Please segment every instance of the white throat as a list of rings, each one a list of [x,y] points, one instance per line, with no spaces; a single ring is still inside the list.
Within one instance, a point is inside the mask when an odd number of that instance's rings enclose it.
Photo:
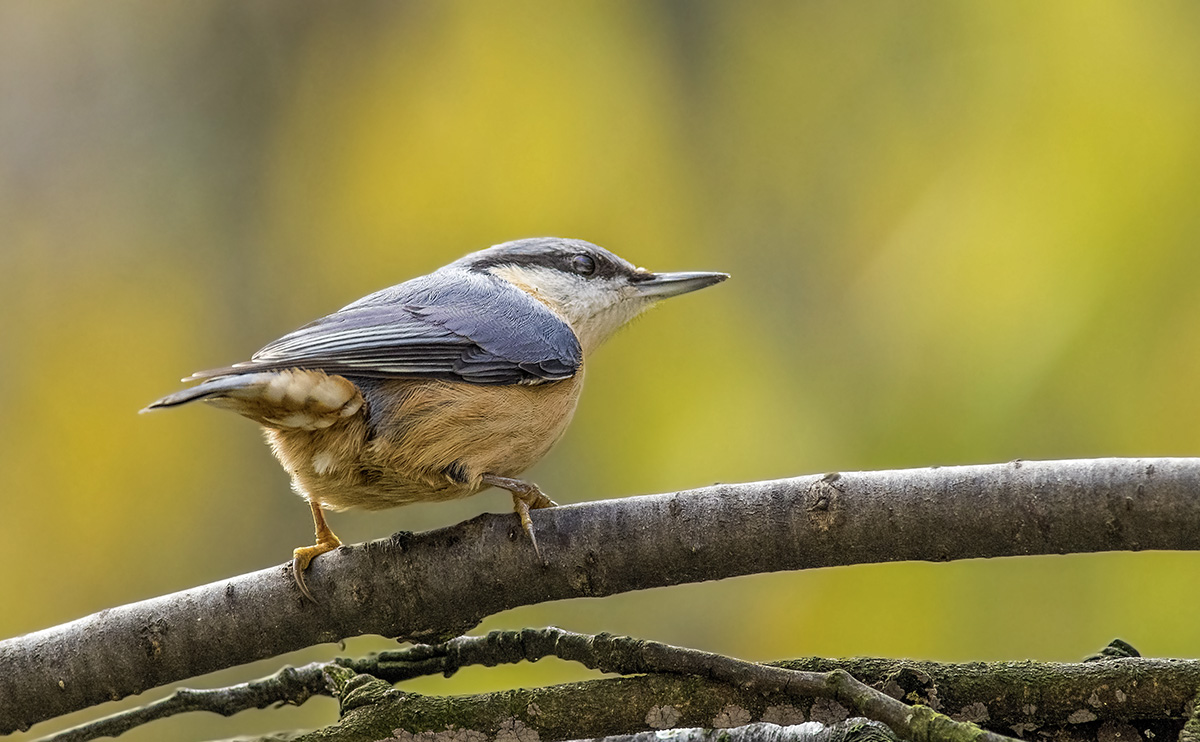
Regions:
[[[506,265],[491,268],[490,272],[533,296],[544,304],[572,328],[586,356],[620,328],[650,306],[654,302],[642,296],[623,279],[586,278],[543,267]]]

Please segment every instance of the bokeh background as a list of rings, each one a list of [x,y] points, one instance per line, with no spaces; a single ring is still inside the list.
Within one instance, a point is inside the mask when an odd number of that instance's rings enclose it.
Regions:
[[[587,390],[567,439],[530,476],[563,503],[807,473],[1061,457],[1195,455],[1200,447],[1200,6],[1183,0],[1156,3],[510,2],[250,2],[0,3],[0,469],[5,565],[0,572],[0,637],[15,636],[102,609],[281,563],[312,535],[310,516],[248,421],[203,407],[139,417],[136,411],[192,371],[243,359],[268,340],[363,295],[504,239],[549,234],[588,238],[648,268],[728,270],[730,282],[666,304],[612,340],[592,361]],[[518,610],[490,619],[481,629],[547,625],[626,633],[759,659],[862,654],[959,660],[1080,658],[1118,635],[1153,656],[1200,656],[1200,596],[1190,589],[1200,558],[1190,554],[1122,554],[845,568],[749,578]],[[332,722],[334,703],[317,699],[304,708],[175,719],[127,736],[131,740],[192,740]],[[331,516],[336,533],[351,542],[450,524],[487,510],[507,512],[508,497],[492,493],[455,503]],[[580,670],[546,661],[535,666],[471,671],[408,685],[425,693],[459,693],[584,677]],[[196,681],[223,685],[344,651],[331,645]],[[387,644],[364,637],[343,650],[359,654]]]

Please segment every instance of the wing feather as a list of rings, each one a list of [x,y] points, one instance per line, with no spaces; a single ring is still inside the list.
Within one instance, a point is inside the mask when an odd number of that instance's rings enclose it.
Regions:
[[[489,384],[541,383],[574,376],[583,358],[579,343],[569,326],[539,301],[506,282],[489,275],[460,272],[446,276],[438,272],[373,294],[276,340],[255,353],[249,361],[193,375],[195,379],[284,368],[304,368],[371,377],[425,377]]]

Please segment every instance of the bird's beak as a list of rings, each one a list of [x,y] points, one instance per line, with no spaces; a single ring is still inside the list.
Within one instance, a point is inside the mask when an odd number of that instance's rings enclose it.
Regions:
[[[644,278],[639,276],[633,283],[639,294],[643,296],[658,299],[675,296],[694,291],[722,282],[729,277],[727,273],[690,271],[692,272],[647,273]]]

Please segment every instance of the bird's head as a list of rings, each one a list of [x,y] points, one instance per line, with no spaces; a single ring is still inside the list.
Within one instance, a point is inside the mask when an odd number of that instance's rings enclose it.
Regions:
[[[511,241],[468,255],[452,266],[495,276],[532,295],[545,304],[571,327],[586,354],[593,350],[622,326],[661,299],[688,293],[724,281],[729,274],[717,272],[683,272],[655,273],[637,267],[609,251],[583,240],[544,237]]]

